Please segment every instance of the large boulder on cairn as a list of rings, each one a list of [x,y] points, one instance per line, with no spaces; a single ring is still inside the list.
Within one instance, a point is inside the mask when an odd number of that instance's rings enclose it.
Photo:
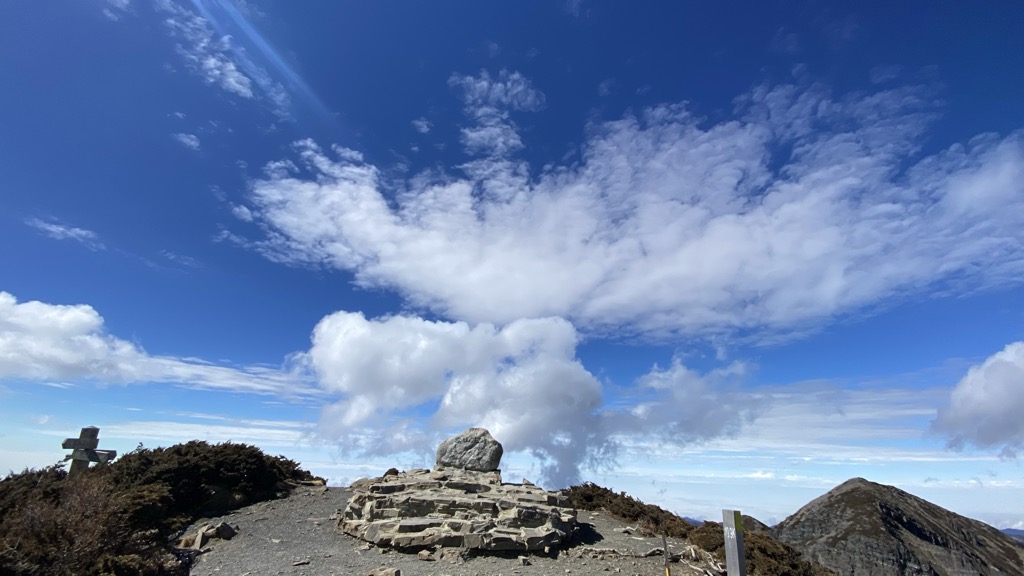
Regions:
[[[461,468],[467,470],[487,472],[498,470],[503,451],[502,445],[492,437],[488,430],[481,428],[471,428],[442,442],[437,449],[436,456],[436,467],[440,469],[447,467]]]

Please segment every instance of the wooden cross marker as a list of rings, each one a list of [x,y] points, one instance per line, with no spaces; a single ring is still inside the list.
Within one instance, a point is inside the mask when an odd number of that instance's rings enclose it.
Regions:
[[[723,519],[727,570],[728,576],[746,576],[745,554],[744,549],[742,519],[740,511],[723,509]]]
[[[92,426],[82,428],[78,438],[68,438],[63,441],[62,448],[73,450],[72,454],[65,457],[65,460],[72,460],[69,476],[73,476],[88,468],[91,462],[105,463],[115,458],[116,450],[97,450],[99,428]]]

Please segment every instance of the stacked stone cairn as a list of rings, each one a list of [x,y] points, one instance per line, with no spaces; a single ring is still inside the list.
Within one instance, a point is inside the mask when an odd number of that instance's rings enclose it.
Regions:
[[[472,428],[445,441],[438,447],[435,470],[417,469],[402,473],[392,468],[382,477],[357,481],[352,487],[354,492],[338,523],[341,531],[379,546],[411,551],[442,547],[495,551],[536,551],[559,547],[571,537],[577,526],[576,513],[565,494],[546,491],[526,481],[522,484],[507,484],[502,482],[499,466],[503,448],[484,428]]]

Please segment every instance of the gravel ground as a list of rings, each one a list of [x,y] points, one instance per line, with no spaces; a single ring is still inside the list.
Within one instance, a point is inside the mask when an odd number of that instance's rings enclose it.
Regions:
[[[416,556],[372,547],[337,530],[335,514],[344,508],[352,493],[346,488],[299,487],[287,498],[257,504],[237,510],[225,516],[201,520],[186,533],[193,534],[201,524],[225,522],[238,528],[238,535],[230,540],[212,540],[197,558],[190,574],[197,576],[254,576],[259,575],[364,576],[377,567],[397,567],[403,576],[496,576],[550,576],[581,575],[607,572],[634,575],[665,575],[663,556],[637,557],[661,546],[661,538],[640,538],[621,532],[627,525],[599,513],[579,512],[582,529],[575,543],[555,556],[527,555],[527,566],[514,554],[507,557],[488,555],[459,556],[456,550],[446,550],[440,559],[428,562]],[[670,552],[683,555],[684,561],[670,564],[673,575],[704,575],[704,570],[689,565],[701,564],[689,559],[688,545],[684,540],[668,539]],[[617,550],[618,554],[601,551],[609,548]]]

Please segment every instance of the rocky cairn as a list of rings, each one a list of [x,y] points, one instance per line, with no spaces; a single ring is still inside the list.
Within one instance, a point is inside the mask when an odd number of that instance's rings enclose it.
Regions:
[[[435,470],[417,469],[402,473],[392,469],[382,477],[358,481],[352,485],[353,494],[339,521],[340,531],[379,546],[411,551],[440,547],[472,549],[487,551],[535,551],[559,546],[573,534],[577,526],[576,511],[571,508],[568,497],[561,493],[547,491],[527,482],[520,484],[503,484],[498,466],[504,449],[485,429],[473,428],[443,442],[438,449]]]

